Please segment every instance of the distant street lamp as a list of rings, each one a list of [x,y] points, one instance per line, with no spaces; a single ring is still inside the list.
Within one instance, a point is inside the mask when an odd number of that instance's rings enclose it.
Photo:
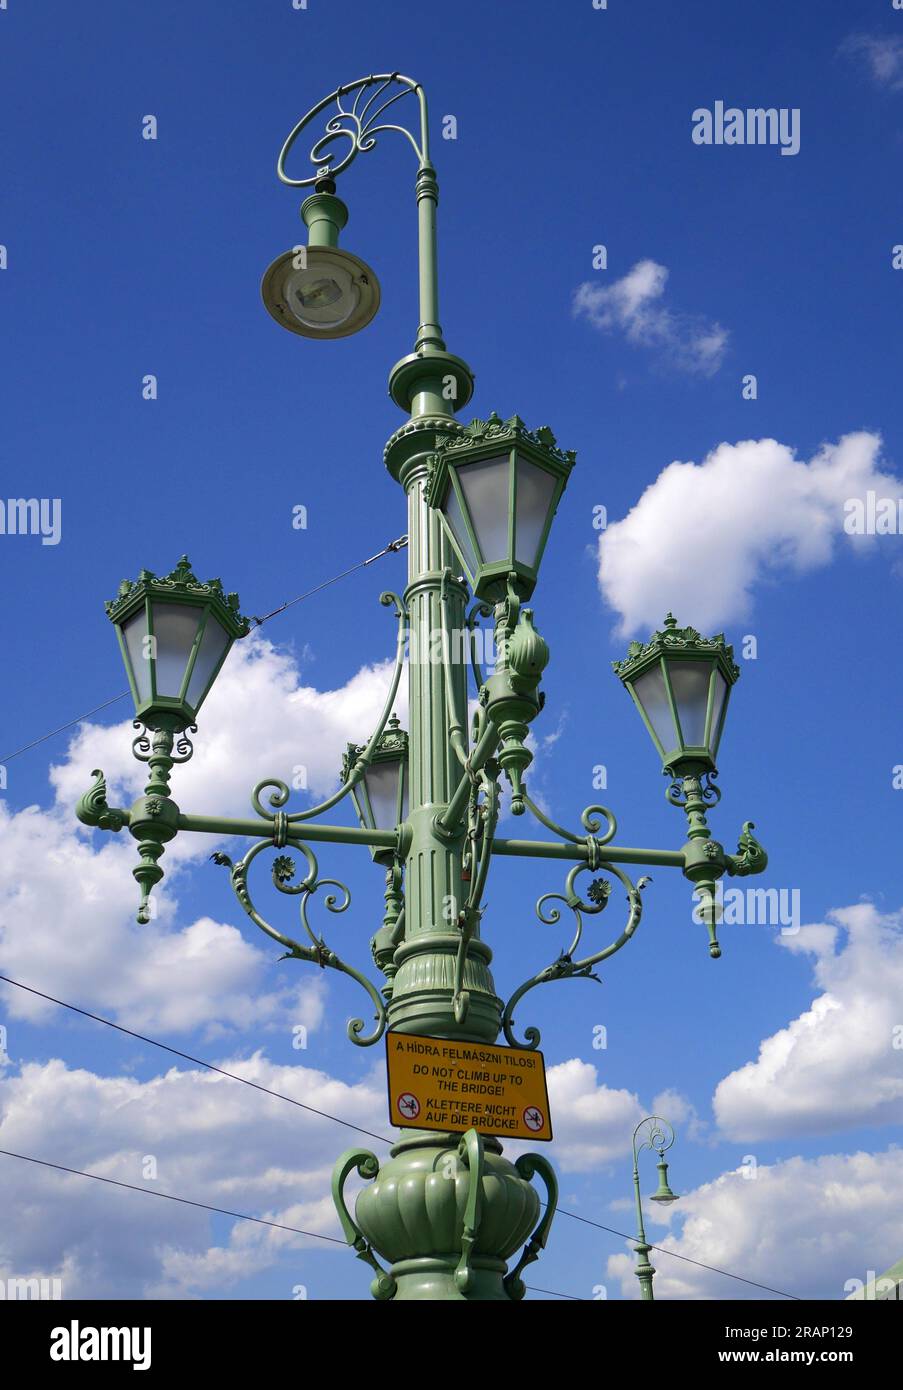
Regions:
[[[639,1258],[635,1272],[640,1283],[642,1301],[654,1301],[653,1280],[655,1269],[649,1262],[648,1256],[651,1249],[646,1240],[639,1175],[638,1154],[645,1149],[655,1150],[659,1156],[657,1167],[659,1178],[658,1189],[649,1199],[663,1205],[668,1205],[679,1199],[669,1186],[668,1177],[668,1165],[663,1154],[673,1145],[675,1137],[673,1129],[669,1123],[657,1116],[647,1117],[637,1125],[633,1135],[633,1175],[637,1220],[637,1243],[634,1248]],[[644,1137],[637,1142],[642,1131]]]
[[[588,806],[576,831],[558,825],[527,793],[530,725],[544,707],[540,679],[551,655],[528,607],[553,519],[575,460],[546,426],[531,430],[517,415],[459,423],[454,416],[471,398],[474,378],[466,362],[447,351],[438,319],[436,216],[438,185],[430,156],[426,97],[420,84],[395,72],[364,78],[339,87],[298,121],[278,156],[277,175],[288,186],[314,188],[300,208],[310,241],[279,256],[263,277],[266,310],[288,331],[310,338],[346,337],[370,323],[380,303],[380,284],[366,263],[337,247],[349,211],[335,193],[335,179],[384,132],[400,133],[416,152],[420,314],[414,349],[391,369],[388,391],[407,417],[384,448],[387,470],[407,494],[409,570],[405,593],[380,596],[396,618],[396,659],[381,715],[368,742],[349,746],[338,790],[317,805],[288,813],[289,786],[275,777],[255,786],[248,819],[184,813],[169,794],[170,770],[191,757],[195,718],[233,641],[249,631],[235,595],[195,578],[185,557],[165,579],[145,571],[110,604],[136,704],[135,755],[151,767],[146,791],[130,809],[109,807],[102,770],[76,808],[83,823],[116,832],[126,827],[139,843],[140,922],[149,920],[164,847],[178,833],[197,832],[254,841],[239,861],[217,851],[245,913],[292,958],[349,975],[367,992],[375,1026],[352,1018],[347,1035],[360,1047],[409,1037],[463,1045],[480,1060],[502,1033],[508,1046],[493,1051],[537,1071],[538,1029],[515,1030],[515,1010],[528,991],[557,979],[596,978],[594,967],[626,946],[640,925],[645,875],[634,883],[621,865],[677,868],[695,887],[715,956],[718,879],[761,872],[768,862],[747,821],[735,855],[712,837],[705,813],[720,797],[713,780],[730,687],[739,674],[723,636],[708,638],[668,618],[647,644],[635,642],[616,669],[642,714],[670,779],[667,798],[687,813],[688,840],[677,850],[617,846],[614,812]],[[445,1125],[441,1114],[432,1128],[404,1128],[386,1162],[358,1147],[340,1157],[333,1176],[333,1196],[347,1241],[375,1273],[371,1290],[378,1300],[516,1300],[524,1297],[523,1269],[541,1255],[558,1200],[555,1172],[539,1153],[505,1159],[496,1131]],[[568,866],[563,891],[544,894],[535,907],[541,923],[558,923],[562,904],[574,918],[570,944],[504,1000],[497,994],[481,929],[488,872],[495,856],[535,857]],[[386,982],[378,986],[334,952],[308,918],[314,897],[331,914],[348,909],[350,891],[320,873],[314,846],[324,843],[365,845],[386,873],[385,915],[370,941],[374,963]],[[259,856],[272,851],[271,886],[297,903],[301,928],[297,940],[268,922],[253,899],[248,878]],[[613,885],[601,870],[618,880],[628,899],[626,922],[614,940],[579,954],[585,921],[606,909]],[[553,838],[508,840],[497,835],[502,777],[508,781],[513,815],[530,814]],[[285,173],[285,161],[301,131],[335,104],[311,153],[315,174],[296,180]],[[420,120],[415,133],[382,117],[404,97],[417,100]],[[541,1106],[530,1101],[518,1122],[540,1138],[552,1135]],[[358,825],[324,824],[320,817],[347,797],[354,803]],[[408,679],[409,732],[390,719],[404,670]],[[367,1180],[350,1213],[343,1188],[353,1173]],[[491,644],[497,654],[494,671],[483,670],[481,653]],[[405,1116],[420,1116],[418,1098],[404,1091]],[[536,1175],[546,1188],[544,1204],[531,1181]]]

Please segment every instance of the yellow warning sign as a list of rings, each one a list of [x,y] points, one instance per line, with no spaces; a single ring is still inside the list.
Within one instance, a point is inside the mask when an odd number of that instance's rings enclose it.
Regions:
[[[397,1126],[462,1132],[474,1127],[484,1134],[549,1141],[552,1135],[543,1055],[538,1051],[388,1032],[386,1036],[390,1121]]]

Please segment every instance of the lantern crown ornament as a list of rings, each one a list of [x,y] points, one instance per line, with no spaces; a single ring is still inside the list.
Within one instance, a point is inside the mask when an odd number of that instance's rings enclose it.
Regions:
[[[136,717],[148,728],[184,729],[192,725],[235,639],[245,636],[249,630],[249,620],[241,615],[238,594],[225,592],[219,578],[201,583],[193,572],[187,556],[183,556],[169,575],[158,576],[148,569],[141,570],[136,581],[123,580],[116,597],[105,604],[107,615],[114,622],[135,705]]]
[[[669,612],[661,630],[654,632],[646,643],[631,641],[625,659],[611,663],[615,672],[630,693],[661,757],[665,773],[682,776],[714,771],[730,693],[741,674],[723,634],[707,638],[691,627],[681,628]]]
[[[393,715],[374,747],[368,760],[362,759],[366,747],[349,743],[342,765],[342,782],[351,784],[351,795],[361,826],[368,830],[394,830],[406,819],[408,798],[408,734],[401,727],[397,717]],[[371,846],[371,855],[375,862],[390,864],[396,852]]]
[[[575,452],[561,450],[548,426],[531,431],[517,414],[503,421],[494,411],[487,420],[476,419],[456,434],[437,436],[437,448],[432,458],[428,502],[440,512],[444,526],[476,596],[487,601],[501,601],[511,583],[522,601],[529,599],[537,582],[539,566],[554,516],[576,458]]]

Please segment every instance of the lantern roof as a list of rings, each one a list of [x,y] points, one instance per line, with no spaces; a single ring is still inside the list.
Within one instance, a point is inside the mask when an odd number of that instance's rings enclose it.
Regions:
[[[535,430],[529,429],[524,421],[516,414],[504,421],[494,410],[486,420],[476,418],[453,433],[436,435],[435,463],[430,481],[429,504],[435,507],[441,505],[447,473],[447,460],[458,451],[466,451],[469,461],[494,454],[515,447],[529,459],[547,466],[551,464],[567,478],[576,461],[576,452],[572,450],[565,451],[558,447],[556,437],[549,426],[541,426]]]
[[[728,684],[732,685],[739,679],[740,670],[734,659],[733,646],[727,643],[723,632],[708,638],[692,627],[680,627],[670,612],[664,620],[663,629],[653,633],[645,643],[635,640],[629,644],[626,658],[612,662],[612,668],[622,681],[632,680],[665,656],[680,658],[714,657]]]
[[[220,579],[214,578],[202,583],[193,572],[187,555],[183,555],[169,575],[159,576],[149,569],[142,569],[136,581],[122,580],[116,598],[105,603],[107,615],[115,623],[119,624],[140,607],[147,597],[164,601],[184,601],[198,605],[206,603],[229,634],[234,638],[246,636],[250,628],[249,619],[241,615],[238,593],[225,593]]]
[[[398,758],[406,759],[408,750],[408,734],[401,726],[397,716],[393,714],[379,738],[370,759],[370,765],[383,761],[387,761]],[[349,743],[342,763],[342,781],[346,782],[357,763],[366,746]]]

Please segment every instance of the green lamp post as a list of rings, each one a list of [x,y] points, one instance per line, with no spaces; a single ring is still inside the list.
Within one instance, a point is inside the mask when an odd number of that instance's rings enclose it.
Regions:
[[[289,812],[290,789],[280,778],[266,778],[251,793],[252,816],[242,819],[184,812],[169,793],[169,771],[192,754],[187,735],[233,640],[248,632],[235,596],[196,581],[185,560],[163,581],[145,571],[111,606],[144,732],[132,746],[152,767],[152,783],[131,809],[109,807],[102,771],[76,808],[84,824],[115,832],[125,828],[139,841],[140,921],[148,920],[163,847],[176,833],[210,833],[252,841],[237,863],[217,852],[243,910],[291,959],[352,978],[367,994],[374,1022],[351,1018],[347,1036],[357,1046],[375,1045],[387,1032],[464,1043],[536,1050],[539,1029],[518,1030],[514,1013],[534,987],[558,980],[595,977],[594,966],[624,948],[640,925],[646,876],[634,883],[625,869],[636,865],[676,868],[703,894],[716,955],[714,891],[721,875],[760,873],[768,861],[747,822],[735,856],[712,838],[704,813],[717,799],[714,766],[735,668],[723,638],[707,639],[668,622],[646,647],[635,642],[619,671],[653,735],[669,779],[668,798],[687,812],[689,838],[677,850],[618,846],[613,811],[590,805],[576,831],[557,824],[529,797],[529,727],[542,710],[541,677],[551,655],[528,607],[551,525],[575,460],[546,427],[531,429],[517,415],[461,423],[455,418],[473,394],[473,376],[466,362],[448,351],[439,324],[436,225],[438,185],[430,158],[427,104],[421,84],[393,72],[365,77],[336,89],[296,123],[280,154],[276,170],[283,184],[314,189],[301,206],[309,243],[280,255],[263,277],[262,294],[268,313],[291,333],[312,339],[348,336],[372,321],[381,297],[375,273],[337,244],[349,214],[334,181],[385,132],[401,133],[415,152],[419,258],[419,323],[413,347],[389,372],[389,393],[406,417],[385,446],[385,466],[406,494],[409,574],[404,592],[380,595],[396,621],[396,659],[382,712],[369,739],[346,752],[339,789],[317,805]],[[341,1155],[333,1175],[333,1197],[347,1242],[374,1273],[370,1291],[379,1300],[519,1300],[525,1294],[524,1269],[541,1255],[558,1201],[554,1169],[539,1153],[508,1160],[496,1135],[450,1129],[403,1128],[385,1161],[358,1147]],[[538,857],[566,868],[563,890],[544,894],[535,907],[540,923],[558,923],[563,905],[573,920],[571,944],[503,999],[491,973],[492,951],[483,937],[484,889],[495,856]],[[339,914],[351,904],[348,889],[320,873],[316,849],[322,843],[366,846],[386,875],[385,914],[370,943],[381,986],[339,956],[310,919],[315,905]],[[265,917],[250,882],[262,855],[270,855],[270,886],[297,909],[301,930],[292,936]],[[612,882],[617,878],[627,897],[627,920],[612,941],[581,947],[584,927],[609,906]],[[285,164],[299,134],[330,108],[325,132],[311,149],[314,175],[290,178]],[[549,834],[539,839],[507,839],[497,834],[503,776],[515,815],[530,814]],[[418,104],[414,131],[383,115],[405,98]],[[408,680],[409,730],[390,719],[403,674]],[[485,675],[478,656],[491,618],[498,660]],[[324,823],[322,816],[349,797],[356,824]],[[344,1186],[353,1175],[364,1181],[351,1210]],[[471,728],[467,721],[469,676],[475,700]]]
[[[641,1286],[641,1300],[654,1302],[653,1281],[655,1270],[648,1258],[651,1248],[646,1241],[639,1173],[639,1153],[646,1149],[657,1151],[659,1159],[657,1169],[659,1177],[658,1189],[649,1199],[663,1206],[669,1205],[679,1198],[671,1189],[668,1180],[668,1165],[663,1154],[674,1144],[675,1134],[669,1122],[657,1116],[650,1116],[641,1121],[635,1128],[633,1136],[633,1178],[637,1220],[637,1242],[634,1248],[639,1260],[635,1272]]]

